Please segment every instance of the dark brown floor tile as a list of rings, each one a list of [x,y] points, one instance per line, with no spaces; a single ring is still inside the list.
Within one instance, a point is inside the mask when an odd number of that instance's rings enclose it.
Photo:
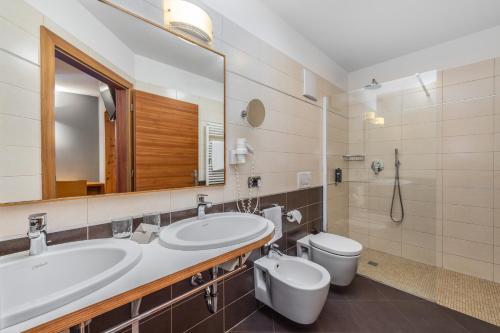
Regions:
[[[399,332],[403,333],[410,332],[416,332],[408,319],[399,312],[397,307],[390,302],[370,301],[350,301],[349,303],[352,310],[352,316],[362,332],[377,332],[384,333]]]
[[[129,303],[120,307],[101,315],[97,317],[93,318],[89,326],[90,333],[98,333],[117,325],[131,318],[131,308]]]
[[[112,236],[112,232],[111,223],[107,223],[103,224],[95,225],[88,227],[88,238],[91,239],[96,239],[111,238]]]
[[[229,330],[245,318],[251,314],[259,308],[259,304],[255,297],[254,292],[251,292],[232,303],[224,308],[224,313],[225,329]]]
[[[30,245],[29,246],[30,242],[27,236],[22,238],[18,238],[10,240],[2,241],[0,243],[0,256],[11,254],[28,250]]]
[[[185,301],[174,306],[172,310],[172,333],[178,333],[183,332],[193,327],[213,314],[208,309],[203,292],[197,295]],[[222,284],[219,284],[218,310],[222,312],[223,300],[223,291]]]
[[[500,327],[488,323],[480,320],[461,313],[453,310],[448,309],[447,314],[463,327],[471,333],[500,333]]]
[[[309,205],[312,204],[322,202],[323,196],[323,187],[313,187],[315,188],[308,189],[307,196],[307,202]]]
[[[80,228],[62,231],[57,232],[49,233],[47,239],[50,245],[54,245],[66,243],[70,242],[86,240],[87,238],[87,227],[84,228]]]
[[[254,271],[252,267],[244,272],[237,275],[229,279],[224,281],[224,293],[225,305],[230,304],[236,300],[254,289]]]
[[[465,333],[468,331],[450,316],[447,314],[448,310],[440,306],[430,302],[410,301],[394,301],[395,307],[412,325],[418,332],[447,333]]]
[[[287,204],[286,206],[288,210],[292,210],[297,208],[302,207],[307,205],[307,191],[309,190],[297,190],[299,191],[295,191],[289,192],[287,194]]]
[[[332,301],[330,298],[326,303],[317,321],[316,325],[321,332],[360,332],[361,330],[357,319],[354,315],[352,307],[348,301],[340,302]]]
[[[171,310],[167,310],[148,318],[141,322],[139,327],[140,333],[171,333]]]
[[[268,307],[264,307],[252,314],[248,317],[242,322],[232,329],[231,332],[273,332],[274,330],[273,315],[274,311]]]
[[[385,285],[380,283],[375,283],[375,284],[377,288],[383,295],[387,300],[395,301],[399,301],[403,300],[408,301],[425,301],[425,300],[416,296],[410,294],[391,287]]]
[[[377,287],[377,283],[373,281],[366,278],[360,276],[356,276],[350,285],[345,287],[331,286],[330,289],[329,298],[333,298],[335,300],[345,300],[368,301],[388,301]]]
[[[224,332],[224,328],[223,311],[219,311],[219,312],[206,319],[192,328],[185,332],[187,333],[219,333]]]
[[[141,303],[140,309],[140,313],[146,312],[147,311],[168,301],[172,299],[171,293],[171,286],[162,289],[158,291],[143,297]]]
[[[276,312],[274,312],[274,330],[276,333],[295,332],[321,332],[321,329],[317,321],[310,325],[304,325],[296,323]]]

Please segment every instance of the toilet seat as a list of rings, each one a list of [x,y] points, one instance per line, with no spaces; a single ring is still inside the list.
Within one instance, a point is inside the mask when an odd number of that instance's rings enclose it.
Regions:
[[[309,242],[312,246],[329,253],[342,256],[359,256],[362,250],[362,245],[358,242],[354,240],[344,237],[337,235],[322,232],[315,235],[311,235],[309,238]]]

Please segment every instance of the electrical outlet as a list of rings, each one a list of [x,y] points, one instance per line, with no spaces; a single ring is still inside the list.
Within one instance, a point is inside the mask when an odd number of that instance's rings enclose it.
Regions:
[[[248,188],[253,188],[262,186],[261,185],[261,181],[262,181],[260,176],[255,176],[253,177],[248,177]]]

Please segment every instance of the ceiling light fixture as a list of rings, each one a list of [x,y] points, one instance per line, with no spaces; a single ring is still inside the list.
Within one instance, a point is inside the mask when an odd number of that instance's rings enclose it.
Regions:
[[[164,23],[166,27],[183,33],[201,40],[204,42],[211,42],[213,39],[213,31],[211,18],[203,9],[190,2],[182,0],[164,0]]]

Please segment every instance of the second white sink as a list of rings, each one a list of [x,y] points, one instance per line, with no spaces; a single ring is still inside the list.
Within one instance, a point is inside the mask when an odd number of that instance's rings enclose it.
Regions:
[[[253,214],[235,213],[217,213],[206,215],[204,219],[192,218],[180,221],[162,229],[159,236],[160,243],[167,248],[182,250],[199,250],[219,248],[244,242],[264,234],[271,222],[259,216]]]
[[[50,311],[84,296],[108,284],[121,276],[135,266],[142,257],[142,249],[138,244],[127,240],[104,240],[84,241],[52,246],[45,253],[35,256],[28,256],[26,252],[16,254],[0,258],[0,329],[13,325]]]

